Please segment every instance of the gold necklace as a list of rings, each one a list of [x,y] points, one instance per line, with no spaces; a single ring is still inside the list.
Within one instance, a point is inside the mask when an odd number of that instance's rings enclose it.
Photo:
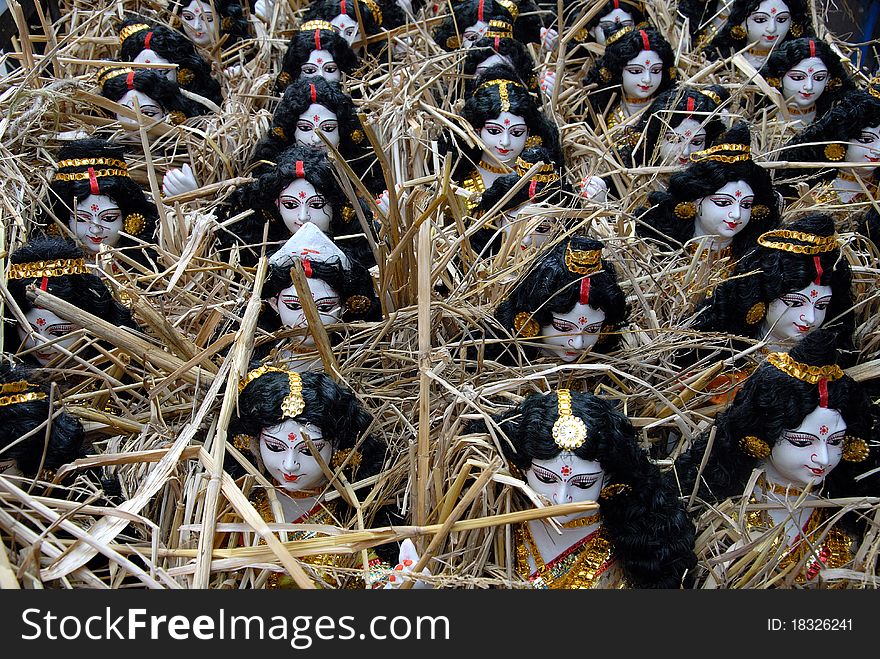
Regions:
[[[797,116],[807,115],[816,111],[816,107],[815,104],[803,110],[801,110],[795,107],[787,107],[787,111],[791,114]]]
[[[633,105],[647,105],[651,100],[651,98],[644,99],[636,97],[623,96],[624,102]]]
[[[513,172],[510,168],[505,166],[503,167],[496,167],[485,161],[481,159],[479,167],[491,173],[496,174],[507,174]]]
[[[762,475],[759,485],[765,492],[769,491],[773,493],[773,494],[786,495],[793,497],[800,497],[803,491],[792,486],[784,486],[768,481],[764,475]]]
[[[770,49],[765,49],[755,47],[747,49],[747,52],[752,55],[758,56],[762,56],[762,57],[766,56],[770,53]]]
[[[567,529],[572,529],[591,525],[598,521],[600,517],[600,513],[596,513],[586,517],[577,518],[561,524],[562,528]]]

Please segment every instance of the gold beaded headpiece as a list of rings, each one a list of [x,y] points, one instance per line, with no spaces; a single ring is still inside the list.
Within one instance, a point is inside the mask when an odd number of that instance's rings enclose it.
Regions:
[[[839,247],[837,234],[825,236],[785,229],[767,231],[757,239],[758,244],[771,249],[775,249],[797,254],[812,255],[834,251]],[[786,240],[796,240],[809,244],[803,245],[790,242],[783,242]]]
[[[361,0],[370,10],[378,26],[382,26],[382,21],[383,19],[381,11],[378,4],[373,0]]]
[[[299,373],[285,369],[268,365],[264,365],[249,372],[242,380],[239,384],[239,394],[243,391],[248,384],[267,373],[274,372],[286,374],[288,378],[289,388],[289,393],[281,403],[282,418],[293,418],[303,413],[305,409],[305,403],[302,393],[302,379]]]
[[[300,33],[314,30],[325,30],[335,32],[336,28],[329,22],[322,20],[311,20],[302,24],[299,28]]]
[[[8,279],[19,279],[49,277],[56,277],[68,275],[88,274],[84,257],[75,259],[60,259],[12,264],[8,273]]]
[[[53,178],[58,181],[77,181],[110,176],[129,177],[128,166],[125,161],[113,158],[96,157],[98,158],[82,158],[61,160],[57,164],[58,170]],[[87,167],[87,171],[71,172],[61,172],[62,169],[80,168],[78,167]],[[96,166],[104,166],[104,169],[95,169]]]
[[[767,357],[767,361],[776,368],[789,376],[810,384],[818,384],[822,381],[835,381],[845,376],[843,370],[837,365],[814,366],[795,361],[788,353],[774,352]]]
[[[869,79],[867,90],[874,97],[880,99],[880,76]]]
[[[711,160],[726,163],[732,163],[751,159],[751,149],[749,145],[739,144],[719,144],[707,149],[691,153],[690,158],[690,162],[700,162],[706,160]]]
[[[504,8],[514,21],[519,17],[519,7],[515,3],[510,0],[495,0],[497,4]],[[491,20],[490,23],[491,26]]]
[[[145,24],[135,24],[124,27],[119,33],[119,39],[121,44],[130,37],[134,34],[143,31],[152,29],[149,25]]]
[[[571,407],[571,394],[569,389],[561,389],[557,391],[558,405],[558,417],[553,426],[551,433],[555,443],[564,450],[573,451],[583,445],[587,437],[587,428],[582,419],[573,415]]]
[[[28,388],[37,388],[39,385],[27,382],[26,380],[19,380],[0,385],[0,407],[35,400],[42,400],[47,398],[47,394],[41,391],[24,393]]]
[[[548,163],[540,166],[538,172],[531,179],[546,183],[555,182],[560,178],[552,163]],[[535,163],[530,163],[526,161],[521,157],[517,157],[516,164],[516,170],[520,177],[525,176]]]
[[[709,98],[713,101],[719,106],[722,104],[722,100],[720,96],[715,92],[711,90],[700,90],[699,93]]]
[[[523,89],[527,89],[522,84],[517,82],[506,79],[495,79],[482,83],[475,91],[475,93],[486,87],[498,86],[499,90],[499,95],[501,102],[501,111],[506,112],[510,111],[509,88],[511,86],[519,87]]]
[[[602,268],[601,260],[602,250],[573,250],[570,241],[566,248],[564,260],[566,266],[569,271],[573,273],[586,276],[596,273]]]
[[[108,80],[124,75],[127,75],[134,72],[134,68],[126,67],[107,66],[99,70],[96,76],[97,81],[99,85],[104,86]]]
[[[615,43],[627,34],[631,33],[635,30],[635,26],[626,26],[613,34],[606,39],[606,46],[609,46]]]
[[[485,35],[486,38],[502,38],[513,39],[513,28],[511,24],[506,21],[500,20],[489,20],[489,27]]]

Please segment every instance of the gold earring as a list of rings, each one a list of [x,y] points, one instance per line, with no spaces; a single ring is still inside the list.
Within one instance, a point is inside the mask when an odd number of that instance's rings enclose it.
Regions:
[[[696,204],[692,201],[685,202],[681,202],[676,205],[674,209],[674,213],[679,219],[686,220],[692,219],[696,216],[697,212]]]
[[[824,150],[824,154],[829,161],[841,161],[845,157],[846,151],[845,147],[839,143],[832,143],[825,146]]]
[[[766,306],[764,302],[756,302],[749,310],[746,315],[746,320],[747,324],[752,325],[756,324],[764,318],[766,311]]]
[[[869,446],[865,440],[857,437],[848,437],[842,455],[842,459],[849,462],[862,462],[868,457],[870,450]]]
[[[615,483],[603,487],[599,495],[599,499],[609,499],[618,495],[630,492],[632,488],[629,484]]]
[[[798,23],[792,23],[790,28],[790,32],[794,38],[799,38],[803,34],[804,30],[803,26]]]
[[[738,41],[747,38],[747,32],[745,28],[741,25],[737,25],[730,28],[730,33],[731,37]]]
[[[125,232],[132,236],[136,236],[142,232],[146,224],[145,217],[139,213],[131,213],[126,216],[123,223],[123,228]]]
[[[739,441],[739,446],[742,451],[751,457],[762,460],[768,458],[772,451],[766,441],[754,436],[744,436]]]
[[[762,219],[766,217],[771,213],[769,207],[763,204],[757,204],[752,207],[751,216],[757,219]]]
[[[514,329],[522,338],[532,338],[538,335],[540,331],[540,325],[531,316],[529,312],[524,311],[517,314],[514,319]]]
[[[772,87],[776,88],[780,88],[781,86],[781,82],[780,78],[776,77],[767,77],[766,82]]]
[[[613,77],[613,75],[609,69],[603,66],[599,70],[599,77],[601,81],[607,83],[611,81]]]

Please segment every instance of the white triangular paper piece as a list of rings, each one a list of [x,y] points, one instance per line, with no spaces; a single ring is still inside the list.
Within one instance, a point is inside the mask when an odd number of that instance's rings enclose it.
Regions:
[[[337,245],[313,223],[305,223],[294,235],[289,238],[279,250],[270,257],[269,261],[272,266],[287,267],[292,265],[296,257],[307,259],[312,262],[324,262],[338,258],[344,268],[348,270],[349,264],[348,259]]]

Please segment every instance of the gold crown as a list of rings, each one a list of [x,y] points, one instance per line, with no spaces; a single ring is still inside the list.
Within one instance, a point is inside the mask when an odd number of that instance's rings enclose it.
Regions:
[[[767,361],[779,370],[793,378],[812,384],[816,384],[821,380],[834,381],[844,377],[843,370],[837,365],[813,366],[795,361],[788,353],[774,352],[767,357]]]
[[[96,76],[98,84],[102,86],[105,85],[108,80],[131,73],[135,70],[129,67],[122,67],[108,66],[99,70]]]
[[[834,251],[839,247],[837,234],[823,236],[786,229],[767,231],[757,239],[758,244],[771,249],[775,249],[798,254],[813,255]],[[809,244],[803,245],[773,239],[797,240]]]
[[[151,26],[144,24],[134,24],[126,27],[120,30],[119,35],[120,44],[121,44],[130,37],[134,34],[142,31],[151,30]]]
[[[690,162],[698,162],[706,160],[712,160],[727,163],[731,163],[751,159],[750,146],[742,144],[719,144],[707,149],[691,153],[690,158]],[[727,155],[725,152],[731,152]]]
[[[311,20],[304,23],[300,26],[299,31],[303,32],[317,30],[327,30],[335,33],[336,29],[330,22],[322,20]]]
[[[281,403],[282,418],[293,418],[303,413],[305,409],[305,402],[302,395],[302,380],[300,374],[289,370],[268,365],[264,365],[251,371],[243,378],[238,387],[240,393],[245,389],[248,384],[267,373],[274,372],[286,374],[288,378],[289,393]]]
[[[485,38],[506,38],[510,39],[513,38],[513,27],[509,22],[501,20],[489,20],[489,28],[485,34]]]
[[[576,274],[585,275],[590,275],[601,270],[602,266],[601,261],[602,250],[573,250],[570,241],[566,248],[564,260],[566,266],[569,271]]]
[[[25,263],[11,264],[8,274],[8,279],[19,279],[76,275],[88,273],[84,257],[75,259],[58,259]]]
[[[557,391],[558,403],[558,417],[553,426],[551,434],[557,446],[567,451],[573,451],[583,445],[587,437],[587,427],[581,418],[573,416],[571,406],[571,394],[569,389],[561,389]]]

